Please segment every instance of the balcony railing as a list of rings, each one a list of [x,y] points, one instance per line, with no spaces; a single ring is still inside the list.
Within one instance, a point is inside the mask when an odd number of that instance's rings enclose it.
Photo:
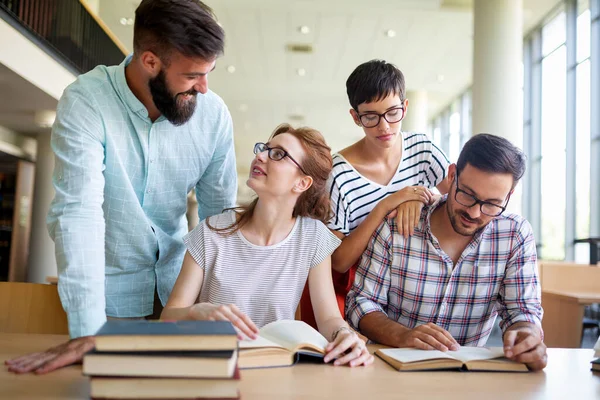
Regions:
[[[91,14],[85,6],[78,0],[0,0],[0,18],[4,19],[29,37],[53,57],[62,63],[75,73],[84,73],[101,64],[108,65],[118,64],[123,60],[126,50],[104,25],[101,21]]]

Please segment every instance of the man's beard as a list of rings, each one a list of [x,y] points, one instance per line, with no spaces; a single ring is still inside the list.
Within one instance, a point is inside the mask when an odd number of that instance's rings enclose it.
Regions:
[[[185,124],[191,117],[195,111],[196,103],[196,97],[197,93],[193,88],[192,90],[174,95],[170,92],[166,82],[166,76],[162,68],[157,76],[149,80],[149,86],[154,104],[164,117],[174,125],[179,126]],[[186,101],[182,96],[188,94],[194,96]]]
[[[452,226],[455,232],[463,236],[472,236],[485,227],[484,222],[480,219],[472,219],[469,214],[463,211],[457,210],[452,210],[449,198],[446,203],[446,210]],[[471,222],[476,224],[476,228],[466,228],[463,224],[461,220],[461,216]]]

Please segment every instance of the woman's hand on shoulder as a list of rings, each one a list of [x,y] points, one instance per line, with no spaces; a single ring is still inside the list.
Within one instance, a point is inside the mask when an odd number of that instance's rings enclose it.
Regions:
[[[407,186],[388,196],[379,203],[385,208],[388,213],[394,211],[402,204],[411,201],[418,201],[425,205],[428,205],[432,203],[434,194],[430,189],[422,186]]]
[[[238,338],[243,341],[244,337],[255,339],[258,337],[258,328],[251,319],[238,308],[235,304],[219,305],[208,303],[198,303],[191,307],[190,312],[190,318],[198,320],[223,321],[230,321],[238,333]]]
[[[354,331],[346,327],[341,327],[334,335],[333,341],[328,344],[326,348],[326,355],[323,361],[328,362],[335,359],[334,366],[347,365],[351,367],[360,366],[366,366],[372,364],[374,360],[373,355],[367,349],[365,341],[358,336]]]

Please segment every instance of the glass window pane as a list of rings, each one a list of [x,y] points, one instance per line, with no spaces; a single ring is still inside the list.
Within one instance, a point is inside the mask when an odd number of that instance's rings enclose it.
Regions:
[[[520,72],[519,77],[520,81],[519,86],[522,90],[524,87],[525,79],[525,75],[524,64],[522,61],[520,64]]]
[[[441,147],[441,130],[438,124],[433,130],[433,135],[432,140],[434,144],[435,144],[439,147]]]
[[[472,135],[471,104],[471,92],[467,92],[462,96],[461,125],[461,140],[460,147],[461,149],[471,136]]]
[[[590,30],[591,26],[590,19],[590,10],[588,9],[582,13],[578,16],[577,21],[577,61],[578,63],[585,59],[590,57]]]
[[[590,186],[591,182],[590,173],[590,61],[587,60],[577,66],[576,75],[577,82],[576,89],[576,195],[576,238],[588,238],[590,235]]]
[[[448,156],[451,162],[457,161],[460,152],[461,146],[460,139],[460,132],[461,116],[458,111],[451,114],[449,121],[449,152]]]
[[[541,201],[542,235],[541,239],[542,245],[541,254],[544,259],[565,259],[565,199],[566,133],[566,114],[565,109],[566,87],[566,49],[564,45],[543,60],[542,61],[542,119],[541,123],[542,141],[541,180],[542,188]]]
[[[566,14],[562,12],[542,28],[542,57],[547,55],[566,42]]]

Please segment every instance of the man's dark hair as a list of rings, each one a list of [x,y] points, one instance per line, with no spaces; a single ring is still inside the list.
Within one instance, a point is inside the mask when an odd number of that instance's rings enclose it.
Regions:
[[[224,48],[224,31],[218,23],[211,9],[200,1],[196,0],[143,0],[135,11],[134,38],[134,52],[140,54],[145,51],[153,51],[164,63],[169,64],[169,57],[172,51],[176,51],[187,57],[198,57],[206,61],[211,61],[223,54]]]
[[[501,137],[485,133],[481,133],[474,136],[466,142],[459,156],[457,163],[457,174],[460,174],[468,164],[480,170],[491,173],[511,174],[513,177],[513,188],[524,175],[526,168],[526,158],[523,152],[506,139]]]
[[[358,105],[367,102],[379,101],[392,94],[397,94],[403,102],[405,98],[405,82],[403,73],[394,65],[383,60],[379,60],[375,59],[364,63],[358,66],[351,74],[346,82],[347,94],[351,105],[353,109],[358,110]]]

